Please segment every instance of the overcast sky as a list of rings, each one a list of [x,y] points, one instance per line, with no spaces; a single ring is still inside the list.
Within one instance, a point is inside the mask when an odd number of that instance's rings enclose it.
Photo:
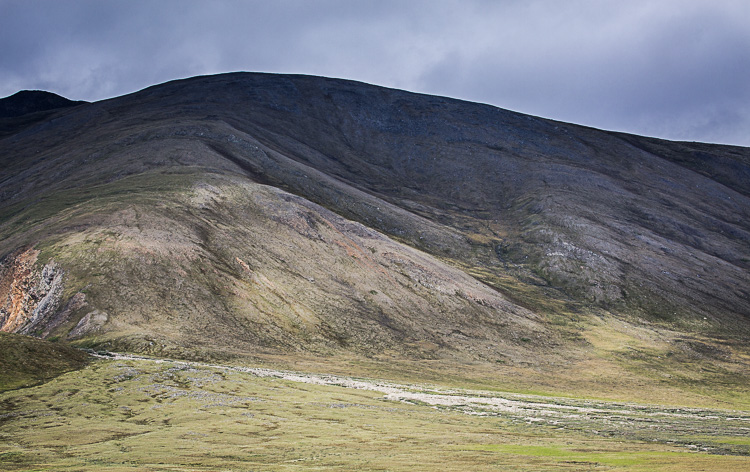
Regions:
[[[717,142],[750,146],[750,0],[492,0],[388,0],[368,1],[346,0],[220,0],[202,1],[180,0],[0,0],[0,98],[22,89],[47,89],[72,99],[97,100],[120,95],[173,79],[238,70],[309,74],[352,79],[385,86],[476,101],[531,114],[586,125],[672,139]]]

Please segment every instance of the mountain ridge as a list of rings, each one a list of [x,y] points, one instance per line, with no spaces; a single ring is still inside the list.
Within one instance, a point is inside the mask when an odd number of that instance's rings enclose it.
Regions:
[[[500,366],[581,366],[595,358],[613,367],[613,375],[643,365],[646,353],[669,355],[668,368],[687,376],[679,359],[716,363],[726,377],[746,371],[750,285],[750,148],[666,141],[546,120],[485,105],[321,77],[235,73],[173,81],[120,97],[56,111],[48,118],[0,138],[0,253],[2,257],[0,321],[20,320],[13,330],[66,339],[79,345],[189,358],[290,354],[307,356],[358,355],[459,362],[482,362]],[[23,248],[32,248],[36,260],[23,272],[17,254]],[[51,294],[55,274],[65,274],[54,298]],[[611,346],[600,339],[619,339]]]

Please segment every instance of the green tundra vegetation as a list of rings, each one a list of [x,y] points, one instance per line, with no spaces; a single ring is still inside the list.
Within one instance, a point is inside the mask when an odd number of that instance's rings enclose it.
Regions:
[[[229,368],[171,362],[157,363],[145,360],[97,360],[80,370],[63,375],[43,385],[0,394],[4,412],[0,420],[0,460],[3,470],[125,471],[130,470],[393,470],[541,470],[674,471],[749,470],[750,441],[746,433],[750,415],[724,410],[678,409],[674,417],[660,416],[660,408],[587,401],[578,403],[599,411],[582,415],[564,415],[551,422],[544,412],[557,402],[566,407],[577,403],[572,399],[532,397],[539,407],[519,414],[470,414],[466,405],[436,407],[424,404],[389,401],[379,392],[257,376]]]

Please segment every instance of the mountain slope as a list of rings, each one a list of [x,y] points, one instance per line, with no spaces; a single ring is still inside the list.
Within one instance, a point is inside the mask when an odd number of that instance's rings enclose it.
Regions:
[[[60,337],[85,344],[184,357],[202,357],[299,352],[317,356],[334,353],[480,361],[509,365],[565,365],[603,356],[619,365],[640,365],[643,353],[672,353],[675,367],[683,357],[721,363],[728,376],[745,371],[750,303],[750,152],[747,148],[662,141],[555,122],[482,105],[388,89],[337,79],[240,73],[173,81],[122,97],[63,110],[0,139],[0,254],[5,255],[0,276],[0,320],[5,330]],[[612,318],[625,325],[612,332]]]

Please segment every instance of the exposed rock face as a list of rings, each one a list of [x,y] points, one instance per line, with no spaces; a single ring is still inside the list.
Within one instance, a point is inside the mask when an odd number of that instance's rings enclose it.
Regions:
[[[74,339],[79,338],[87,334],[90,334],[99,331],[104,324],[108,321],[108,314],[95,310],[94,310],[83,317],[75,327],[68,335],[68,339]]]
[[[78,292],[69,299],[62,308],[58,310],[50,317],[45,319],[43,323],[36,323],[34,326],[39,328],[40,337],[45,338],[49,337],[52,332],[61,325],[69,320],[73,314],[87,306],[86,297],[84,293]],[[29,332],[34,331],[30,329]]]
[[[60,298],[62,294],[64,271],[52,260],[40,270],[35,267],[39,251],[32,248],[23,248],[9,255],[0,264],[0,330],[8,332],[15,332],[28,333],[42,320],[52,315],[60,304]]]

